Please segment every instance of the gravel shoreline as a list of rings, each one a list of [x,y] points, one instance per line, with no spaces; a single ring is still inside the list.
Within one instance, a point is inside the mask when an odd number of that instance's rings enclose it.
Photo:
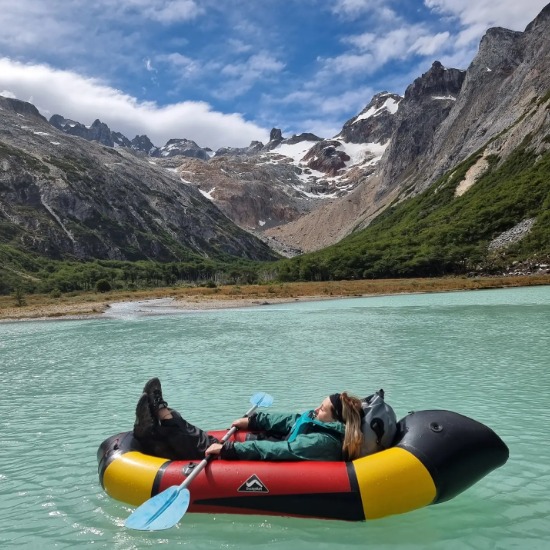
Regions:
[[[300,301],[311,301],[331,299],[338,299],[338,296],[317,296],[313,297],[272,298],[268,299],[248,298],[222,299],[210,298],[200,298],[178,299],[168,298],[125,301],[106,303],[108,302],[91,302],[79,304],[59,304],[45,305],[37,307],[27,306],[7,308],[0,310],[0,322],[60,320],[106,319],[124,315],[155,315],[183,313],[187,311],[201,311],[250,307]]]
[[[133,316],[175,314],[194,311],[239,308],[303,301],[315,301],[400,294],[486,290],[490,289],[550,285],[550,273],[536,273],[529,275],[519,275],[504,277],[447,278],[398,280],[328,282],[322,283],[297,283],[287,286],[282,284],[276,289],[282,291],[282,295],[275,293],[272,289],[248,287],[241,294],[233,295],[233,288],[228,292],[209,292],[186,294],[160,292],[142,293],[134,296],[130,293],[112,297],[94,296],[87,302],[84,296],[81,301],[58,300],[44,303],[44,297],[28,296],[28,304],[17,307],[13,300],[4,299],[0,306],[0,323],[37,320],[104,319]]]

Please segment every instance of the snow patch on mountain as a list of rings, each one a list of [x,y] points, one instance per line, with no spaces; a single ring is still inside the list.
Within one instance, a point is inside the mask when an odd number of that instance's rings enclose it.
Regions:
[[[354,124],[362,120],[377,116],[381,114],[386,111],[394,115],[397,111],[399,106],[399,102],[392,97],[388,97],[382,106],[378,107],[374,106],[370,108],[365,112],[357,116],[352,123]]]

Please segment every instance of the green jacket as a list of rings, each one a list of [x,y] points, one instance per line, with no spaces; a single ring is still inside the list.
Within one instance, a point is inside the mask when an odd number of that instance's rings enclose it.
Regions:
[[[284,438],[279,441],[260,439],[233,443],[227,442],[222,450],[221,458],[232,460],[262,460],[285,461],[311,460],[324,461],[336,461],[343,460],[342,451],[342,444],[345,427],[341,422],[325,423],[309,418],[303,418],[297,428],[297,432],[291,435],[292,429],[302,415],[295,414],[266,413],[260,412],[250,418],[249,427],[251,431],[264,431],[266,436],[272,436]]]

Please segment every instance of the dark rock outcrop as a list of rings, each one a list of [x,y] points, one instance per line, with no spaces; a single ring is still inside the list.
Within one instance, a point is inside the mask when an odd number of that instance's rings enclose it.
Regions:
[[[440,62],[436,61],[428,71],[414,81],[406,90],[404,98],[399,105],[399,109],[396,115],[395,128],[391,138],[391,142],[381,165],[381,178],[382,184],[377,192],[380,197],[400,185],[402,176],[414,170],[422,157],[430,147],[434,134],[453,108],[464,82],[466,75],[465,71],[444,68]]]
[[[98,119],[96,119],[90,127],[88,127],[78,122],[68,119],[66,119],[60,115],[53,115],[50,119],[50,124],[60,130],[70,135],[80,137],[89,141],[95,141],[109,147],[113,147],[115,143],[111,131],[107,125]],[[117,135],[117,141],[120,142],[122,134]]]
[[[350,143],[379,143],[384,144],[388,142],[394,132],[396,124],[396,113],[400,103],[403,98],[399,95],[386,92],[383,92],[375,95],[366,107],[356,116],[346,122],[338,138]]]
[[[330,176],[336,176],[346,166],[346,162],[350,160],[350,156],[343,151],[337,148],[342,144],[338,141],[332,140],[324,140],[312,147],[303,159],[307,164],[309,168],[322,172]]]
[[[43,117],[35,106],[27,102],[16,99],[7,98],[0,95],[0,107],[4,110],[9,111],[22,116],[27,117],[36,118],[42,121],[46,121],[45,117]]]
[[[200,147],[192,140],[184,139],[170,139],[164,146],[154,151],[151,156],[158,157],[173,157],[178,156],[196,158],[203,160],[208,160],[210,157],[207,150]]]
[[[253,155],[258,153],[263,150],[264,145],[259,141],[252,141],[250,145],[247,147],[242,148],[224,147],[217,150],[214,156],[246,156]]]
[[[133,150],[146,154],[144,155],[155,156],[159,148],[155,147],[147,135],[137,135],[130,141],[130,146]]]

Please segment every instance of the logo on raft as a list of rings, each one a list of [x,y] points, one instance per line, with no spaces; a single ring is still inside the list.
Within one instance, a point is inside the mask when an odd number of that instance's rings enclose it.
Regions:
[[[269,491],[267,488],[255,474],[253,474],[238,488],[237,492],[247,492],[264,493],[268,493]]]

